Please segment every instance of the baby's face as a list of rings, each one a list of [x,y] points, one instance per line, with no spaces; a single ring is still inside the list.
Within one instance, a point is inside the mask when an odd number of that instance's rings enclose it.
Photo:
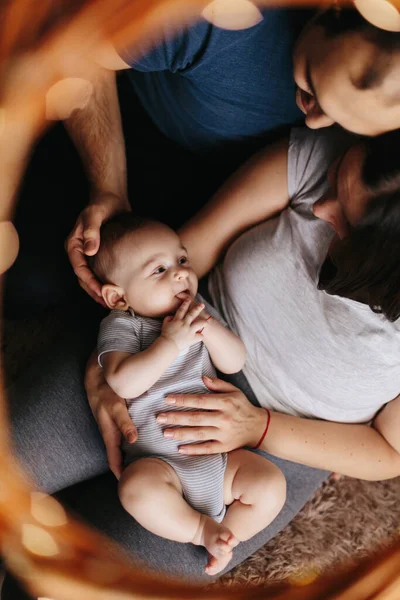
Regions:
[[[135,313],[147,317],[162,317],[174,313],[181,304],[183,299],[178,297],[183,291],[193,297],[197,294],[198,280],[196,275],[191,267],[186,249],[182,245],[181,240],[175,232],[163,224],[147,225],[124,240],[120,252],[123,252],[124,259],[117,271],[117,279],[116,283],[124,289],[126,299]]]

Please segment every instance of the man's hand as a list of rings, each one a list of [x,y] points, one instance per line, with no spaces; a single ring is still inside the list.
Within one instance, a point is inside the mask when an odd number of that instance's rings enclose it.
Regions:
[[[85,379],[85,386],[90,407],[97,423],[105,444],[109,466],[118,480],[122,472],[122,455],[120,447],[122,436],[130,443],[134,443],[137,438],[137,430],[129,415],[126,405],[125,400],[118,396],[108,385],[103,376],[102,370],[97,363],[96,353],[91,356],[88,364]]]
[[[92,256],[96,254],[100,245],[100,229],[103,223],[117,213],[125,212],[129,212],[131,209],[128,201],[113,194],[100,194],[82,211],[79,216],[72,231],[66,241],[65,245],[71,264],[78,279],[80,285],[95,301],[105,306],[101,293],[101,284],[90,269],[88,265],[86,256]]]

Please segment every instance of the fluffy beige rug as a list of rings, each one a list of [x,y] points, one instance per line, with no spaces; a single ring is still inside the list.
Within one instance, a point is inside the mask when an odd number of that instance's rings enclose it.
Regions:
[[[337,479],[331,478],[320,489],[288,527],[250,558],[223,578],[222,583],[226,585],[238,584],[246,585],[287,580],[301,582],[312,578],[316,575],[365,556],[386,544],[397,535],[400,518],[400,478],[384,482],[373,483],[344,478]],[[7,378],[11,381],[41,351],[58,336],[63,328],[61,312],[53,311],[44,318],[5,323],[3,341],[4,361]]]

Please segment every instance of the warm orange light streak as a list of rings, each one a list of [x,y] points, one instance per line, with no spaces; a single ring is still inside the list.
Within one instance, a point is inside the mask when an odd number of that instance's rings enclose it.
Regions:
[[[62,118],[76,106],[82,106],[90,94],[90,81],[98,67],[92,58],[103,44],[110,41],[116,45],[155,44],[165,18],[177,29],[192,22],[203,13],[203,17],[228,21],[231,27],[249,26],[259,16],[257,7],[279,4],[277,0],[261,1],[252,5],[246,0],[216,0],[212,6],[204,0],[57,0],[4,0],[0,10],[0,274],[10,266],[19,248],[15,231],[7,221],[12,217],[16,191],[33,144],[52,118]],[[57,600],[109,600],[184,598],[199,599],[207,595],[210,599],[331,600],[397,600],[400,596],[400,542],[385,553],[345,573],[313,581],[305,586],[306,573],[294,586],[248,589],[219,589],[214,586],[205,592],[200,588],[166,580],[154,574],[146,573],[124,559],[115,545],[70,516],[55,501],[36,495],[12,456],[8,439],[4,382],[0,371],[0,548],[10,568],[34,594]],[[327,2],[281,0],[280,5],[327,5]],[[61,91],[66,100],[60,113],[55,108],[54,97]],[[236,9],[235,16],[229,14],[229,5]],[[356,0],[372,3],[386,0]],[[0,276],[0,289],[4,282]],[[399,0],[393,3],[400,8]]]

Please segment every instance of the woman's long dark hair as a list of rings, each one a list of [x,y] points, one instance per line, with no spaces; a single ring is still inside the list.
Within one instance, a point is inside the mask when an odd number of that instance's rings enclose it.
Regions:
[[[371,195],[364,216],[351,230],[350,235],[337,243],[330,256],[323,265],[320,273],[318,288],[330,294],[360,300],[368,304],[373,311],[384,314],[389,321],[396,321],[400,316],[400,129],[371,139],[366,139],[362,142],[367,151],[361,171],[361,177],[363,184]]]

